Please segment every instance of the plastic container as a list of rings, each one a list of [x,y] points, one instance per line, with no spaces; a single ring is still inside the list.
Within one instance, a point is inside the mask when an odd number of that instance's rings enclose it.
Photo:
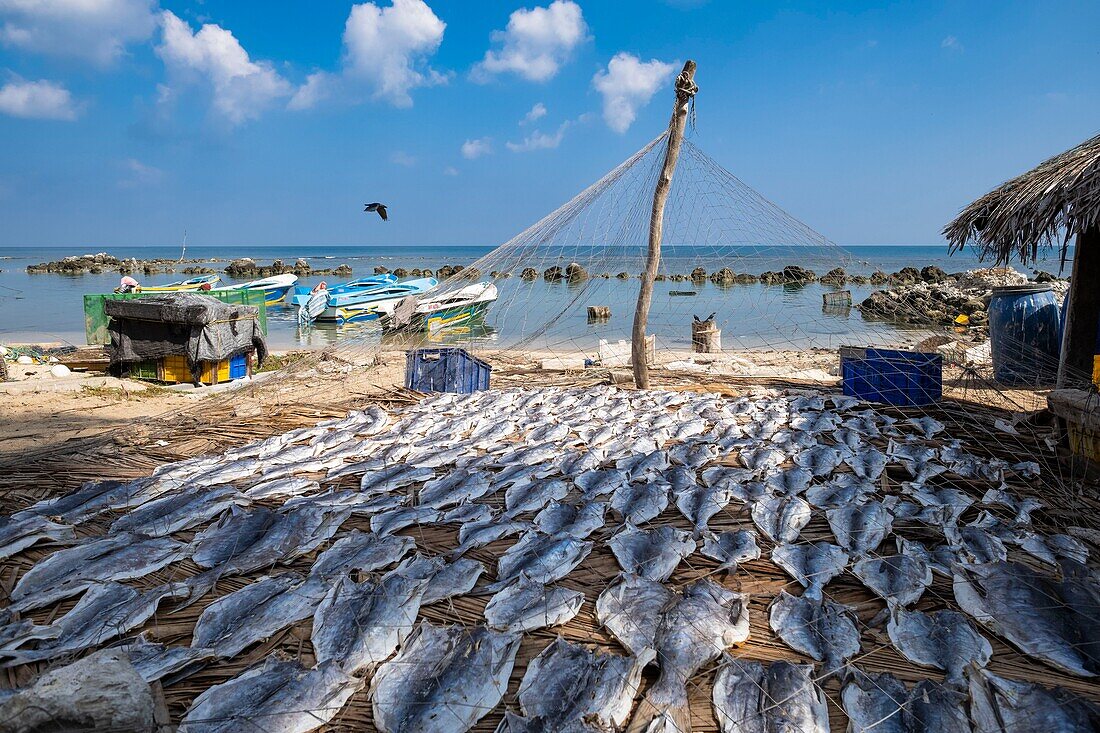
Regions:
[[[246,353],[231,357],[229,361],[229,379],[234,380],[247,377],[249,370],[250,355]]]
[[[249,376],[251,353],[245,353],[217,362],[203,362],[200,377],[200,382],[208,385],[221,384]],[[193,378],[185,357],[177,355],[163,357],[161,361],[161,379],[166,382],[173,383],[193,383]]]
[[[148,360],[146,361],[129,363],[125,365],[124,371],[128,374],[130,378],[151,381],[157,381],[161,380],[158,364],[157,360]]]
[[[841,347],[840,355],[843,394],[867,400],[898,406],[915,406],[933,404],[942,398],[942,356],[938,354],[881,349],[849,347]]]
[[[1005,385],[1038,387],[1051,385],[1056,381],[1060,347],[1060,310],[1051,286],[1042,284],[994,287],[988,309],[991,349],[995,381]]]
[[[441,392],[468,393],[489,389],[491,366],[460,348],[411,349],[407,354],[405,387],[411,389],[424,392]]]

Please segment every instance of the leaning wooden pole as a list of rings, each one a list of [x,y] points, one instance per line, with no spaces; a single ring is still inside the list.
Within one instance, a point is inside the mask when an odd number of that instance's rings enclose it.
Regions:
[[[648,365],[646,359],[646,334],[649,310],[651,306],[653,287],[659,264],[663,227],[664,212],[673,175],[677,164],[687,120],[690,102],[698,90],[694,80],[696,65],[694,61],[688,60],[676,81],[675,88],[676,101],[669,125],[666,151],[662,171],[656,185],[651,216],[647,257],[634,317],[632,333],[632,361],[635,386],[640,389],[649,389]]]
[[[1093,226],[1077,234],[1070,288],[1057,381],[1058,388],[1088,388],[1093,372],[1093,360],[1096,353],[1097,333],[1100,326],[1100,289],[1096,286],[1100,277],[1100,226]]]

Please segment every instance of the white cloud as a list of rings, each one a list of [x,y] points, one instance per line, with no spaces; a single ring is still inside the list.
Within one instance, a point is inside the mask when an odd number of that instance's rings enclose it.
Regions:
[[[338,82],[333,75],[323,71],[318,71],[308,76],[305,83],[297,89],[287,104],[288,109],[298,111],[312,108],[325,99],[333,95]]]
[[[448,166],[443,169],[443,174],[451,177],[459,175],[459,170],[452,166]]]
[[[572,122],[567,120],[561,124],[555,133],[549,134],[536,130],[519,143],[507,142],[506,147],[511,151],[516,153],[547,149],[556,149],[563,140],[565,132]]]
[[[520,122],[520,126],[539,120],[547,114],[547,107],[542,103],[540,102],[535,104]]]
[[[161,169],[145,164],[133,157],[122,161],[121,166],[125,173],[125,177],[119,181],[119,188],[139,188],[157,185],[163,180],[164,173]]]
[[[293,90],[292,86],[276,72],[270,63],[252,61],[233,33],[215,24],[206,24],[195,34],[188,24],[169,11],[164,11],[161,16],[163,30],[162,41],[156,51],[168,68],[187,79],[200,80],[212,88],[214,109],[230,123],[236,125],[258,117],[277,100],[290,96]]]
[[[624,133],[635,120],[638,110],[649,102],[660,87],[670,79],[677,65],[654,60],[642,63],[639,58],[629,53],[621,52],[611,59],[606,70],[599,71],[592,79],[593,86],[603,97],[603,116],[609,127],[617,133]]]
[[[344,36],[344,54],[345,74],[350,78],[364,81],[373,87],[373,97],[385,100],[398,107],[412,106],[411,89],[447,82],[446,76],[426,66],[426,59],[440,47],[446,26],[422,0],[394,0],[391,6],[382,8],[371,2],[353,6],[346,22]]]
[[[98,65],[109,65],[124,54],[126,45],[144,41],[151,37],[156,27],[156,0],[0,0],[0,44],[26,51],[87,59]]]
[[[416,157],[409,154],[401,150],[397,150],[390,154],[390,161],[395,164],[405,167],[411,167],[415,165],[417,161]]]
[[[492,139],[487,137],[476,139],[467,139],[461,147],[461,153],[464,158],[472,160],[492,153]]]
[[[70,92],[62,85],[47,80],[31,81],[16,79],[0,87],[0,113],[28,119],[75,120],[77,116],[77,110]]]
[[[950,35],[941,40],[941,48],[953,51],[963,51],[963,46],[956,36]]]
[[[492,39],[502,45],[500,49],[487,51],[484,58],[472,71],[472,79],[481,82],[487,81],[496,73],[511,72],[531,81],[545,81],[556,75],[560,67],[569,57],[573,49],[586,39],[588,30],[580,6],[570,0],[554,0],[548,7],[522,8],[512,12],[505,31],[494,31]]]

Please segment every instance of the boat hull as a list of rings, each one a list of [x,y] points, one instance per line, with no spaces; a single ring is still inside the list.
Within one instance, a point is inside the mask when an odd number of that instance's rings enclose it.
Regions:
[[[492,301],[485,301],[470,304],[456,306],[425,314],[417,314],[412,325],[413,330],[430,333],[466,324],[483,318]]]

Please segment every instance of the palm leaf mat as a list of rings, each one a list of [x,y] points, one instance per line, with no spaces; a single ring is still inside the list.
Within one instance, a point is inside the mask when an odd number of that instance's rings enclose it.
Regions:
[[[135,436],[118,436],[94,442],[83,441],[68,452],[43,454],[2,469],[0,490],[7,514],[45,497],[63,494],[89,479],[142,477],[164,463],[213,452],[344,414],[348,408],[374,402],[396,411],[421,395],[398,388],[311,404],[266,405],[258,415],[239,402],[176,414],[158,424],[144,424]],[[931,415],[969,437],[973,453],[1018,462],[1023,455],[1042,464],[1043,478],[1028,487],[1046,506],[1034,515],[1036,527],[1049,530],[1082,525],[1095,557],[1100,501],[1095,491],[1080,492],[1066,482],[1066,468],[1053,461],[1032,431],[1016,436],[990,432],[992,419],[1011,417],[1005,410],[947,399],[932,410],[878,409],[897,418]],[[596,623],[594,600],[620,571],[605,541],[612,531],[606,526],[592,535],[597,545],[584,562],[559,584],[585,593],[586,601],[579,614],[564,626],[525,633],[505,700],[477,724],[476,731],[493,731],[506,709],[518,710],[516,694],[527,663],[558,635],[620,653],[622,648]],[[751,637],[732,654],[748,659],[811,662],[780,642],[767,623],[767,607],[779,591],[799,586],[767,559],[744,563],[733,575],[717,570],[718,564],[696,553],[680,564],[668,584],[677,588],[703,576],[750,595]],[[209,687],[224,682],[275,651],[308,667],[315,661],[310,640],[311,619],[279,633],[234,659],[217,661],[184,680],[163,687],[172,721],[178,721],[195,697]],[[857,610],[863,650],[852,662],[866,672],[888,672],[908,683],[943,675],[911,664],[892,647],[883,626],[873,627],[869,623],[886,605],[847,572],[829,583],[826,595]],[[1100,683],[1070,676],[1023,655],[1004,642],[986,633],[995,650],[989,669],[998,675],[1061,687],[1100,702]],[[176,614],[167,603],[142,629],[152,641],[188,645],[198,615],[214,600],[243,587],[265,573],[223,579],[199,602]],[[479,623],[488,596],[465,596],[422,608],[419,617],[435,623]],[[710,695],[717,662],[688,681],[694,730],[717,731]],[[356,693],[324,731],[374,731],[368,686]],[[419,551],[439,555],[457,545],[456,530],[437,527],[413,527],[400,532],[415,539]],[[19,576],[51,550],[34,548],[11,558],[0,571],[0,591],[6,598]],[[657,388],[706,390],[735,395],[744,391],[732,380],[708,384],[662,372]],[[956,607],[950,581],[937,575],[916,608],[925,611]],[[200,568],[186,560],[132,582],[144,589],[199,573]],[[753,528],[747,506],[731,505],[710,520],[714,531]],[[845,730],[847,720],[839,705],[841,683],[835,678],[824,683],[833,731]],[[564,374],[538,380],[539,385],[581,386],[607,382],[606,376]],[[46,663],[5,670],[0,686],[13,687],[30,683]],[[514,542],[510,538],[467,553],[493,571],[496,558]],[[819,511],[802,533],[802,541],[831,540],[833,534]],[[494,374],[494,386],[530,385],[534,380],[523,369]],[[38,623],[48,622],[74,607],[73,598],[29,615]],[[110,513],[78,527],[82,535],[101,535],[120,514]],[[690,523],[672,505],[650,525],[666,524],[690,530]],[[897,493],[906,474],[892,465],[882,477],[883,493]],[[913,539],[929,539],[928,527],[898,521],[894,529]],[[952,484],[979,499],[989,484],[955,480]],[[355,529],[369,530],[369,518],[351,517],[333,541]],[[307,573],[317,552],[294,560],[286,569]],[[1009,559],[1034,562],[1013,547]],[[502,493],[482,501],[496,507],[503,503]],[[770,554],[771,543],[760,537],[764,558]],[[968,522],[977,511],[972,506],[963,519]],[[769,380],[773,386],[796,386],[777,380]],[[189,540],[193,532],[176,535]]]

